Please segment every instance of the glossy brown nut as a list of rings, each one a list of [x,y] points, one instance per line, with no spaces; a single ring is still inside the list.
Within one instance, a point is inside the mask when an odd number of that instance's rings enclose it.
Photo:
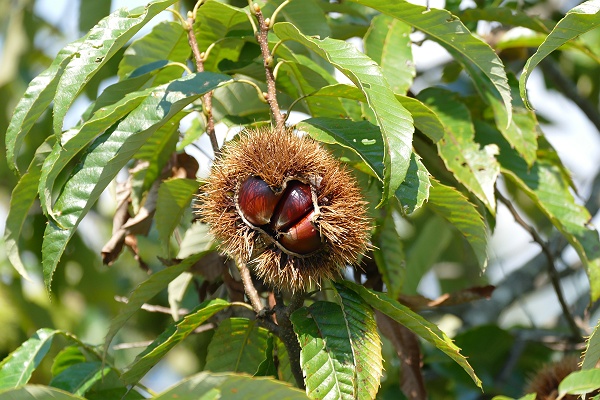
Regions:
[[[256,226],[260,226],[268,224],[279,201],[281,194],[276,195],[268,184],[260,178],[251,176],[242,183],[238,192],[238,207],[247,221]]]
[[[272,228],[277,231],[286,231],[292,226],[302,219],[308,213],[314,209],[312,199],[310,186],[298,181],[291,181],[288,184],[282,198],[274,212],[271,222]]]
[[[313,223],[311,221],[314,215],[314,211],[312,211],[294,225],[286,232],[281,233],[279,239],[279,243],[288,250],[294,253],[305,255],[314,252],[320,249],[322,244],[320,235]]]

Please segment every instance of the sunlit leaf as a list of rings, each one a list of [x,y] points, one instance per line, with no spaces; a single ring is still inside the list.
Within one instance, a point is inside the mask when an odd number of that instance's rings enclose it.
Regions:
[[[51,153],[45,159],[38,185],[42,210],[48,215],[52,215],[52,197],[54,190],[54,184],[59,175],[68,164],[75,157],[98,136],[107,131],[110,127],[129,113],[141,104],[151,91],[151,88],[143,91],[130,93],[121,100],[111,105],[100,110],[89,120],[79,127],[70,131],[68,137],[63,136],[63,142],[59,143],[55,143]]]
[[[160,240],[165,250],[168,248],[170,237],[177,226],[179,224],[185,210],[190,208],[191,201],[194,195],[198,191],[199,184],[196,180],[188,179],[171,179],[161,183],[159,188],[155,219]]]
[[[103,367],[102,362],[98,361],[99,362],[88,362],[80,363],[70,366],[57,376],[54,376],[49,385],[69,392],[78,395],[84,395],[93,385],[102,380],[105,375],[110,371],[110,367]]]
[[[392,207],[386,207],[383,214],[377,221],[377,225],[372,240],[375,249],[373,252],[375,261],[379,271],[386,286],[388,295],[393,298],[398,298],[401,291],[406,273],[406,261],[402,241],[396,229]]]
[[[173,399],[184,400],[212,400],[216,399],[227,400],[239,400],[252,398],[258,400],[306,400],[307,396],[300,390],[292,387],[288,384],[271,378],[261,377],[251,377],[243,374],[202,372],[179,382],[171,388],[156,396],[154,400],[169,400]]]
[[[16,163],[16,158],[26,135],[30,130],[42,113],[46,111],[53,99],[60,78],[64,71],[66,66],[74,56],[82,40],[78,40],[68,45],[60,51],[50,67],[32,80],[23,96],[17,105],[8,127],[6,134],[6,157],[8,165],[13,169],[17,171],[18,167]]]
[[[452,341],[449,337],[436,326],[397,301],[382,293],[376,292],[366,288],[364,286],[347,281],[342,281],[340,283],[357,293],[369,304],[376,309],[382,312],[403,325],[425,340],[431,343],[459,364],[471,377],[477,386],[481,388],[482,382],[477,376],[465,357],[460,354],[460,350]]]
[[[560,382],[558,389],[559,398],[567,394],[571,394],[580,395],[592,392],[600,388],[600,369],[586,369],[588,370],[577,371],[573,372]]]
[[[446,90],[435,88],[430,88],[419,93],[419,98],[435,112],[446,128],[446,134],[437,144],[438,151],[447,168],[454,174],[455,178],[480,199],[492,213],[495,213],[496,204],[494,190],[496,181],[500,168],[494,156],[498,151],[498,147],[491,144],[481,148],[479,144],[474,141],[475,132],[471,119],[469,110],[453,93]]]
[[[357,361],[354,357],[352,346],[343,311],[337,303],[319,301],[314,303],[309,307],[303,307],[293,313],[291,319],[301,347],[300,360],[301,366],[304,373],[307,395],[314,399],[356,399],[356,377]]]
[[[368,400],[376,397],[383,372],[381,342],[372,308],[355,292],[342,285],[334,284],[347,325],[348,334],[352,345],[353,353],[357,367],[355,371],[356,377],[355,385],[356,391],[356,398]]]
[[[411,116],[397,100],[377,65],[373,61],[350,44],[345,42],[329,38],[321,40],[305,36],[289,23],[279,23],[274,25],[274,31],[280,39],[297,41],[314,51],[335,66],[359,87],[364,94],[370,107],[375,114],[380,129],[384,147],[384,186],[382,203],[391,198],[404,179],[409,166],[412,149],[412,136],[414,129]]]
[[[49,351],[51,345],[55,335],[58,331],[46,328],[41,328],[33,336],[21,344],[22,345],[9,354],[0,364],[0,390],[4,389],[13,388],[24,385],[29,381],[33,372],[38,366]]]
[[[181,23],[165,21],[156,25],[149,34],[142,37],[134,41],[127,49],[119,65],[118,76],[122,80],[135,70],[141,67],[154,62],[162,60],[173,62],[185,63],[191,53],[186,32]],[[160,72],[155,79],[155,84],[161,84],[180,77],[184,70],[180,67],[166,69]]]
[[[206,359],[205,369],[214,372],[244,372],[253,375],[258,371],[260,365],[265,359],[265,353],[269,332],[264,328],[258,326],[256,320],[252,321],[245,318],[230,318],[222,321],[214,334],[208,349],[208,353]]]
[[[365,53],[372,59],[379,64],[385,77],[394,93],[399,94],[406,94],[411,85],[416,73],[415,67],[412,56],[411,41],[409,35],[411,31],[410,26],[398,20],[386,15],[382,14],[372,19],[370,27],[364,38],[364,43]]]
[[[461,193],[451,186],[447,186],[433,180],[428,203],[436,213],[448,220],[465,238],[472,248],[481,269],[485,270],[488,259],[487,254],[488,232],[484,219],[473,204]]]
[[[206,72],[188,76],[153,89],[149,95],[112,130],[98,137],[90,147],[78,166],[63,188],[53,208],[55,219],[47,224],[42,250],[42,259],[45,285],[49,290],[53,274],[68,242],[80,221],[110,182],[151,135],[186,106],[207,92],[214,89],[224,82],[231,80],[228,76]]]
[[[600,323],[598,323],[589,337],[586,342],[586,347],[581,368],[583,370],[595,368],[600,360]]]
[[[458,15],[463,22],[476,22],[481,20],[490,21],[496,21],[508,26],[519,26],[543,33],[549,33],[555,24],[552,21],[543,19],[527,14],[522,10],[506,7],[493,7],[489,6],[484,8],[467,8]]]
[[[168,328],[141,353],[137,356],[135,360],[129,367],[127,371],[122,374],[122,379],[125,384],[130,384],[137,383],[152,367],[158,363],[171,348],[182,341],[198,327],[215,314],[221,310],[230,306],[231,304],[221,299],[215,299],[203,302],[182,319]]]
[[[520,77],[520,94],[527,107],[531,108],[526,92],[526,84],[530,74],[537,65],[549,54],[567,42],[572,40],[578,37],[582,34],[600,26],[600,0],[589,0],[567,12],[567,14],[556,25],[546,39],[533,55],[527,61]]]
[[[411,295],[417,294],[417,288],[423,276],[430,270],[449,244],[452,237],[451,229],[446,221],[434,213],[419,230],[417,238],[406,251],[406,272],[402,294]]]
[[[351,0],[355,2],[368,6],[393,17],[410,25],[421,31],[447,49],[469,72],[472,76],[476,72],[485,76],[486,80],[475,80],[475,84],[486,100],[498,97],[505,111],[495,110],[504,118],[498,122],[507,126],[511,119],[511,96],[505,71],[502,62],[488,44],[471,34],[459,19],[446,10],[431,8],[413,4],[407,1],[369,0]]]
[[[25,174],[22,175],[18,183],[14,188],[11,196],[9,208],[5,223],[4,242],[7,256],[12,265],[20,275],[29,280],[29,276],[23,263],[20,256],[19,245],[19,241],[23,227],[29,212],[37,196],[37,187],[42,171],[42,164],[47,155],[50,151],[51,147],[47,141],[42,144],[37,150],[34,158]]]
[[[553,149],[546,146],[541,148],[538,152],[538,158],[531,168],[527,164],[499,135],[497,131],[488,125],[478,123],[476,127],[479,135],[482,139],[498,144],[500,148],[498,159],[502,168],[502,174],[516,184],[534,203],[540,210],[565,237],[575,250],[580,258],[590,281],[592,303],[600,298],[600,240],[597,230],[590,223],[591,216],[585,207],[577,203],[572,194],[570,178],[565,175],[564,168]]]
[[[84,398],[64,391],[59,389],[38,385],[27,385],[14,389],[0,392],[0,400],[20,400],[24,399],[39,400],[85,400]]]
[[[206,253],[200,252],[187,258],[176,265],[164,269],[151,275],[148,279],[139,284],[131,293],[127,302],[121,309],[116,317],[111,322],[104,344],[104,354],[108,351],[109,346],[116,334],[134,313],[138,311],[142,306],[145,303],[155,296],[167,287],[169,283],[182,273],[187,270]]]
[[[239,57],[245,41],[248,38],[254,42],[254,37],[251,24],[245,11],[239,8],[223,3],[215,1],[208,1],[203,4],[201,9],[197,14],[194,30],[197,39],[199,50],[205,53],[214,42],[214,45],[204,63],[205,70],[210,71],[219,71],[219,63],[224,60],[237,61]]]
[[[151,19],[166,8],[173,4],[176,0],[159,0],[151,3],[146,7],[132,10],[119,9],[103,19],[93,28],[89,31],[84,40],[77,49],[77,57],[71,59],[65,68],[58,85],[55,97],[54,108],[54,133],[58,135],[62,130],[64,117],[73,102],[84,86],[117,51],[122,47]]]

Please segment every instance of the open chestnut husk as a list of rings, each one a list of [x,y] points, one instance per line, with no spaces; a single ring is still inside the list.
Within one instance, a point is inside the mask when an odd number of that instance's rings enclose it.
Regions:
[[[225,145],[200,193],[197,208],[202,220],[207,223],[212,234],[219,240],[222,251],[239,262],[246,262],[264,282],[280,290],[298,291],[305,290],[312,284],[336,277],[346,265],[353,264],[369,249],[370,221],[367,217],[366,205],[355,180],[348,170],[313,139],[299,136],[290,130],[245,130],[234,140]]]

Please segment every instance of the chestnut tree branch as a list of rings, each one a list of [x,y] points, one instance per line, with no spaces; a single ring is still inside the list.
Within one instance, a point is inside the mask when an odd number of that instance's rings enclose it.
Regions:
[[[264,308],[263,304],[259,295],[252,281],[251,275],[246,263],[241,260],[237,260],[236,265],[240,274],[244,289],[253,308],[258,315]]]
[[[263,63],[265,71],[267,87],[267,92],[264,96],[268,102],[277,130],[284,129],[285,121],[276,98],[276,90],[275,79],[273,71],[273,66],[274,60],[268,45],[268,32],[270,28],[269,21],[265,19],[260,8],[256,3],[252,7],[258,23],[258,29],[256,33],[256,37],[260,47],[263,58]]]
[[[207,122],[206,131],[210,141],[215,157],[220,154],[220,150],[216,135],[212,110],[212,101],[213,91],[211,91],[202,96],[203,109]],[[194,22],[195,22],[194,13],[189,12],[187,18],[186,24],[184,25],[188,38],[188,42],[192,51],[196,66],[197,72],[204,72],[204,55],[200,52],[193,28]]]
[[[512,215],[515,221],[524,229],[529,233],[532,238],[541,248],[547,260],[547,268],[554,291],[555,291],[564,315],[574,338],[579,341],[583,340],[581,335],[581,331],[569,309],[568,305],[564,297],[562,289],[560,285],[560,278],[558,272],[555,267],[554,255],[544,239],[540,236],[536,230],[524,221],[512,203],[497,190],[496,191],[496,196],[499,201],[504,204]]]
[[[300,363],[300,347],[296,333],[294,331],[290,318],[291,314],[303,305],[305,292],[295,292],[287,306],[285,306],[281,293],[275,291],[275,297],[276,303],[275,310],[278,324],[280,328],[280,332],[279,337],[285,345],[288,355],[291,370],[299,388],[305,389],[304,378]]]

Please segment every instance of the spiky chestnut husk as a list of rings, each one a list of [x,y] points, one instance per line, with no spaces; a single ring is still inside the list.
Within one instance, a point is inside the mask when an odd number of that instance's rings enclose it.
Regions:
[[[532,377],[526,389],[526,393],[536,393],[536,400],[555,400],[558,396],[558,387],[561,381],[572,372],[579,370],[579,358],[575,356],[568,356],[559,361],[545,365],[536,375]],[[574,400],[580,397],[575,395],[565,395],[564,400]]]
[[[202,220],[209,225],[211,233],[220,241],[222,250],[234,259],[248,263],[258,277],[271,286],[280,290],[296,291],[305,290],[313,284],[337,277],[347,264],[356,264],[360,256],[369,249],[370,221],[367,216],[366,205],[354,178],[346,168],[315,141],[307,137],[300,137],[289,130],[276,131],[265,129],[243,131],[237,140],[229,142],[222,150],[221,156],[216,160],[209,177],[202,187],[197,207]],[[273,232],[255,226],[242,216],[238,200],[239,188],[251,177],[257,177],[265,181],[277,196],[283,192],[288,184],[293,185],[298,181],[310,185],[315,203],[314,215],[309,217],[320,235],[322,244],[318,250],[307,254],[299,254],[286,250],[281,244],[275,243]]]

